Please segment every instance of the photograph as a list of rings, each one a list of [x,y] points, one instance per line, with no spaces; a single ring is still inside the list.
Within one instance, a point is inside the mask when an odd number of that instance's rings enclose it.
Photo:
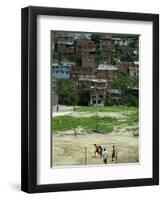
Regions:
[[[159,185],[159,14],[132,12],[125,12],[102,10],[76,9],[52,7],[29,6],[21,9],[21,111],[21,190],[28,193],[34,193],[83,190],[126,187],[147,186]]]
[[[139,35],[111,33],[96,33],[59,31],[51,30],[51,135],[51,167],[76,167],[105,165],[139,163],[139,95]]]

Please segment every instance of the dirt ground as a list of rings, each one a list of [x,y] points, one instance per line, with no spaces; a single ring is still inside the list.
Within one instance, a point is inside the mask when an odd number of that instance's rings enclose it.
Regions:
[[[104,164],[102,159],[98,154],[95,158],[94,156],[94,145],[92,144],[98,144],[102,145],[103,148],[106,148],[109,157],[108,160],[108,164],[114,163],[134,163],[139,161],[139,137],[135,137],[131,134],[116,135],[115,131],[114,133],[106,134],[88,134],[84,133],[76,136],[72,134],[53,134],[52,159],[52,165],[53,167],[58,166],[64,166],[91,165]],[[115,145],[117,149],[117,160],[112,161],[111,157],[112,153],[112,146]]]
[[[63,132],[57,133],[52,133],[52,166],[55,167],[73,166],[86,165],[96,165],[103,164],[102,158],[98,155],[94,156],[94,150],[95,152],[94,144],[98,144],[102,146],[102,148],[106,148],[108,155],[108,164],[123,163],[134,163],[139,162],[139,136],[133,136],[132,127],[125,126],[117,129],[117,131],[115,127],[112,132],[107,134],[93,133],[87,133],[82,127],[78,127],[77,134],[76,136],[74,130],[68,130]],[[56,112],[56,108],[53,106],[53,117],[65,115],[78,118],[86,117],[90,117],[95,115],[95,113],[89,112],[74,112],[72,107],[60,106],[60,112]],[[99,112],[97,116],[102,117],[107,116],[117,118],[123,120],[124,116],[122,112]],[[112,155],[112,148],[114,144],[117,150],[116,152],[117,158],[113,162],[111,157]]]

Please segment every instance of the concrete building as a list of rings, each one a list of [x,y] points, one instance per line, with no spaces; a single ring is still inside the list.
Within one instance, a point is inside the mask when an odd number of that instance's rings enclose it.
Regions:
[[[70,69],[73,65],[74,66],[75,63],[74,62],[64,61],[59,62],[61,63],[56,62],[52,64],[52,77],[56,79],[70,79]]]
[[[96,106],[95,105],[97,104],[99,106],[103,106],[105,103],[105,99],[107,87],[107,81],[103,79],[98,79],[84,78],[80,78],[79,81],[79,89],[81,85],[87,87],[85,88],[89,89],[90,95],[90,99],[88,103],[88,105]]]
[[[104,79],[108,81],[111,81],[116,78],[118,73],[118,69],[115,65],[103,64],[99,64],[97,69],[96,70],[95,74],[97,79]]]
[[[104,79],[96,79],[92,80],[90,95],[90,105],[91,105],[95,106],[97,104],[99,106],[104,106],[105,102],[106,93],[107,87],[107,81]]]
[[[129,75],[132,76],[139,76],[139,63],[138,62],[134,62],[132,67],[131,65],[129,68]]]
[[[128,46],[128,40],[120,37],[113,37],[112,40],[115,45],[120,46]]]
[[[120,102],[121,96],[121,91],[118,89],[109,89],[111,90],[107,90],[107,97],[108,99],[113,100],[118,103],[119,100]]]

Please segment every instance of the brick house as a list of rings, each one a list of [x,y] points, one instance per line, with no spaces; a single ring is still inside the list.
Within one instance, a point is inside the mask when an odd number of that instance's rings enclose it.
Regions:
[[[81,78],[95,78],[95,69],[91,67],[80,67],[72,66],[70,69],[70,79],[74,81],[78,81],[80,77]]]
[[[74,55],[74,51],[73,40],[74,36],[71,34],[59,34],[56,43],[57,41],[57,49],[60,54],[61,52],[61,56],[65,56]]]
[[[95,54],[93,53],[83,52],[82,55],[82,67],[84,68],[88,67],[89,69],[90,67],[95,68],[96,66],[95,58]]]
[[[132,76],[138,76],[139,70],[139,66],[138,62],[133,62],[135,63],[131,62],[118,62],[116,66],[117,66],[119,74],[120,73],[121,73]]]
[[[118,62],[116,66],[117,66],[119,74],[120,73],[122,73],[128,75],[129,73],[129,67],[132,66],[132,63],[126,62]]]
[[[116,78],[118,73],[118,69],[115,65],[103,64],[99,64],[97,69],[96,70],[95,74],[97,79],[106,79],[107,81],[111,81]]]
[[[58,52],[61,53],[61,56],[65,56],[74,55],[74,47],[73,46],[66,43],[60,42],[58,42]]]
[[[102,35],[100,39],[100,46],[101,50],[108,53],[112,53],[115,49],[115,46],[112,40],[112,37],[111,36],[107,34],[108,35]]]
[[[80,55],[84,52],[91,53],[95,53],[96,49],[96,44],[91,40],[84,38],[82,39],[81,39],[76,42],[75,49],[75,53],[79,55]]]
[[[104,57],[104,59],[107,63],[111,63],[111,58],[112,54],[115,50],[115,46],[112,40],[112,36],[107,34],[108,35],[103,34],[102,36],[101,34],[100,43],[100,48]]]
[[[95,67],[96,65],[95,61],[96,45],[93,41],[86,38],[84,38],[79,40],[78,40],[75,46],[75,54],[79,55],[80,56],[81,56],[82,63],[82,67]]]

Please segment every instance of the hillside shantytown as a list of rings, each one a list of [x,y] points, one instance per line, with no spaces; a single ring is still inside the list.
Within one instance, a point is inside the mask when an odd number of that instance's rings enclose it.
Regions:
[[[139,36],[137,35],[102,33],[87,33],[51,31],[51,84],[52,82],[51,92],[52,96],[51,101],[52,109],[51,113],[52,147],[52,167],[65,166],[75,166],[126,163],[139,163]]]
[[[139,64],[139,37],[135,35],[106,34],[102,33],[86,33],[64,32],[59,32],[51,31],[52,58],[52,105],[68,105],[77,106],[75,105],[93,106],[99,104],[97,106],[126,104],[129,105],[138,106],[138,97],[139,91],[138,86]]]

